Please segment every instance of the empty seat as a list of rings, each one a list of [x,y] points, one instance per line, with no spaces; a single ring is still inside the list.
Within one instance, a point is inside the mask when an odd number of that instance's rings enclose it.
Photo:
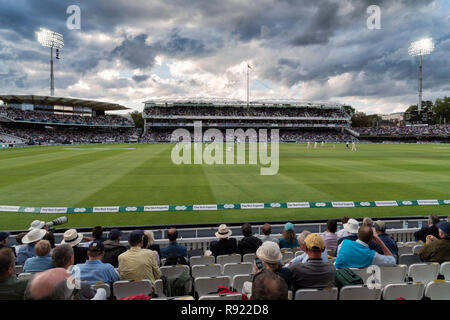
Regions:
[[[423,246],[424,245],[415,245],[414,247],[413,245],[412,253],[418,255],[419,255],[421,250],[422,250]]]
[[[403,265],[407,265],[408,267],[413,264],[422,262],[420,258],[417,254],[411,253],[409,254],[403,254],[399,256],[399,260],[398,263]]]
[[[335,287],[331,288],[317,289],[298,289],[295,293],[295,300],[337,300],[338,294],[338,289]]]
[[[189,259],[189,264],[191,267],[195,265],[205,265],[214,264],[215,262],[215,257],[213,256],[194,256]]]
[[[405,282],[407,270],[407,266],[405,265],[398,265],[396,266],[380,266],[381,285],[384,287],[385,286],[389,284],[401,283]]]
[[[402,298],[406,300],[421,300],[423,296],[424,290],[425,287],[423,283],[399,283],[395,284],[389,284],[384,287],[382,295],[383,300],[389,300],[400,299]]]
[[[224,265],[223,266],[223,270],[222,275],[231,277],[232,278],[236,275],[241,274],[245,275],[246,274],[252,274],[253,272],[253,263],[247,262],[243,262],[245,263],[228,263]]]
[[[227,276],[221,276],[217,277],[200,277],[195,279],[194,281],[194,285],[195,291],[198,295],[199,297],[210,294],[216,294],[219,286],[224,286],[229,287],[230,285],[230,278]]]
[[[244,282],[249,281],[251,282],[253,277],[251,274],[245,274],[247,275],[242,274],[238,274],[233,276],[231,285],[234,290],[237,291],[241,292],[243,287]]]
[[[18,275],[21,273],[22,273],[23,269],[23,265],[15,265],[15,274]]]
[[[440,280],[433,280],[426,285],[425,293],[426,294],[424,295],[432,300],[450,300],[450,281]]]
[[[219,264],[213,264],[209,265],[198,265],[192,266],[192,276],[194,279],[200,277],[216,277],[222,275],[222,266]]]
[[[221,255],[217,256],[216,260],[217,262],[215,263],[223,265],[227,263],[237,263],[241,262],[241,255],[239,254],[233,254],[231,255]]]
[[[282,263],[286,263],[293,259],[294,257],[294,253],[290,251],[283,249],[282,252]]]
[[[208,295],[200,296],[199,300],[242,300],[242,294],[238,293],[231,293],[233,294],[228,294],[218,295],[220,294],[212,295]]]
[[[411,254],[412,252],[412,247],[408,246],[400,246],[399,244],[398,249],[398,256],[401,256],[403,254]]]
[[[367,279],[370,277],[371,273],[367,273],[367,268],[350,268],[350,270],[354,272],[356,274],[361,277],[361,278],[364,282],[364,284],[367,284]]]
[[[408,276],[413,279],[414,282],[418,282],[420,281],[424,283],[426,285],[430,282],[437,279],[439,272],[440,265],[437,263],[416,263],[418,264],[413,264],[409,267],[408,272]]]
[[[158,297],[165,297],[164,290],[163,280],[159,279],[155,281],[154,286],[154,292],[157,296]]]
[[[243,262],[249,262],[253,263],[254,259],[255,261],[256,255],[257,254],[251,253],[247,253],[249,254],[244,254],[243,258],[242,259]]]
[[[139,294],[151,295],[152,291],[152,284],[150,280],[144,279],[145,280],[129,281],[117,281],[113,283],[113,288],[114,296],[118,299],[131,296],[135,296]]]
[[[174,265],[172,266],[164,266],[160,267],[161,272],[163,276],[169,277],[178,275],[184,272],[188,272],[189,275],[190,270],[189,266],[185,265]]]
[[[443,275],[446,281],[450,281],[450,262],[445,262],[441,264],[440,269],[440,274]]]
[[[371,289],[364,285],[348,285],[350,286],[345,286],[340,289],[339,300],[380,300],[382,289]]]
[[[93,285],[90,286],[95,289],[102,288],[106,291],[106,297],[110,297],[111,293],[110,287],[109,284],[105,283],[97,283]]]

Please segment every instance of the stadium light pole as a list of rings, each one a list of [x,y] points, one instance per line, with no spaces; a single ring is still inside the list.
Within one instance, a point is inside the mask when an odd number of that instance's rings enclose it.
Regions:
[[[59,50],[63,48],[64,44],[63,36],[60,34],[40,27],[40,31],[36,33],[37,40],[42,46],[50,48],[50,53],[51,57],[50,62],[50,95],[54,97],[54,83],[53,62],[53,49],[56,48],[56,59],[59,59]]]
[[[414,56],[419,56],[420,60],[419,66],[418,85],[419,95],[418,112],[420,113],[421,112],[422,100],[422,56],[425,55],[430,54],[434,49],[434,44],[432,40],[432,38],[427,38],[417,41],[411,43],[408,50],[409,55]]]

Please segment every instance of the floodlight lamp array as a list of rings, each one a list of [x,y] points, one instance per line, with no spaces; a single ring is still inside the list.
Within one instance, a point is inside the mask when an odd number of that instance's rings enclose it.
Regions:
[[[39,32],[36,32],[37,40],[42,46],[47,47],[59,49],[63,48],[64,44],[63,36],[61,34],[42,28],[41,28]]]
[[[434,49],[434,44],[431,38],[426,38],[421,40],[413,42],[412,42],[408,49],[408,51],[409,55],[414,56],[420,56],[430,54]]]

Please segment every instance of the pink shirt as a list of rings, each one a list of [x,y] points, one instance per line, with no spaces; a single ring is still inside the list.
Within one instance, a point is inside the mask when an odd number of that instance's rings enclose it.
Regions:
[[[323,238],[325,243],[325,247],[328,249],[336,249],[338,241],[338,236],[334,233],[327,232],[321,237]]]

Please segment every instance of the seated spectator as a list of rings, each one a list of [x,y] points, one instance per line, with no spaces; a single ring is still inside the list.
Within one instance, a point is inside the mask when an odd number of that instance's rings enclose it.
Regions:
[[[272,271],[267,269],[260,272],[255,276],[252,287],[252,291],[251,300],[288,300],[288,287],[284,279],[277,274]]]
[[[263,226],[261,232],[262,230],[263,235],[260,237],[262,242],[270,241],[274,242],[278,244],[279,240],[276,238],[271,236],[271,225],[267,223],[266,222]]]
[[[0,248],[7,247],[8,247],[7,244],[9,240],[10,233],[8,232],[0,232]],[[16,256],[16,252],[14,247],[11,247],[11,248]]]
[[[55,239],[54,235],[52,231],[48,231],[44,237],[43,236],[43,240],[48,240],[50,242],[51,248],[51,249],[55,248]]]
[[[436,215],[430,215],[428,219],[428,226],[423,227],[419,230],[414,233],[415,240],[418,241],[426,242],[426,239],[428,235],[432,235],[433,237],[438,238],[439,236],[439,230],[437,226],[440,220],[438,216]]]
[[[218,229],[215,235],[219,240],[213,240],[210,244],[210,249],[213,256],[216,257],[220,255],[227,255],[237,253],[237,242],[235,238],[230,238],[232,231],[228,228],[226,224],[221,224]]]
[[[436,226],[438,226],[439,234],[440,239],[436,238],[432,235],[428,235],[426,241],[425,245],[420,252],[419,256],[423,261],[430,262],[436,262],[441,263],[445,262],[450,261],[450,222],[443,221]]]
[[[54,267],[57,268],[63,268],[67,270],[71,271],[74,264],[74,251],[72,247],[68,244],[62,244],[55,247],[55,248],[52,252],[52,262]]]
[[[255,274],[265,269],[271,270],[282,277],[286,282],[289,288],[292,280],[291,277],[291,273],[289,269],[284,267],[281,265],[282,255],[281,251],[278,245],[274,242],[270,241],[266,241],[260,246],[256,252],[256,256],[261,260],[262,268],[263,269],[259,269],[256,263],[256,259],[254,262],[254,274]]]
[[[161,259],[168,258],[166,257],[170,254],[176,254],[177,256],[181,256],[187,258],[187,247],[183,245],[178,244],[177,241],[178,236],[178,232],[175,228],[171,228],[167,233],[167,237],[169,240],[169,245],[160,249],[161,255]]]
[[[24,293],[26,289],[29,278],[25,277],[18,279],[15,274],[15,267],[16,259],[13,252],[11,248],[4,247],[0,249],[0,300],[24,300]]]
[[[337,227],[337,221],[334,219],[328,219],[326,229],[327,231],[322,237],[324,240],[327,251],[329,255],[335,256],[335,252],[337,247],[338,240],[338,236],[336,235]]]
[[[342,228],[342,229],[336,232],[336,235],[339,237],[337,238],[341,238],[345,237],[349,235],[349,232],[344,228]],[[348,222],[350,218],[347,216],[343,216],[341,219],[342,226],[343,226]]]
[[[47,232],[45,231],[47,230],[39,229],[33,229],[27,233],[22,239],[22,243],[26,245],[19,247],[17,254],[17,264],[22,265],[23,265],[28,258],[31,258],[36,256],[35,249],[35,244],[44,237]]]
[[[88,237],[84,236],[83,239],[84,240],[88,242],[80,243],[79,246],[84,247],[89,247],[91,243],[95,240],[105,241],[106,239],[103,238],[103,227],[99,226],[97,226],[92,229],[92,237]]]
[[[45,221],[35,220],[30,224],[30,226],[28,230],[30,231],[34,229],[41,229],[45,227],[47,227],[44,229],[48,229],[48,227],[46,225]]]
[[[298,240],[299,246],[302,251],[304,251],[305,252],[301,254],[294,258],[285,265],[285,267],[287,267],[292,264],[296,262],[306,263],[309,258],[308,254],[306,252],[306,247],[305,240],[307,236],[311,234],[311,232],[307,230],[305,230],[299,235]],[[326,250],[324,250],[321,255],[321,257],[324,263],[328,262],[328,254]]]
[[[144,239],[142,248],[145,249],[149,249],[150,241],[149,235],[148,231],[144,231]],[[158,265],[160,265],[160,258],[158,252],[154,250],[152,250],[155,255],[156,260]]]
[[[14,247],[13,245],[14,251],[14,253],[17,258],[17,252],[18,252],[20,247],[25,246],[22,242],[23,237],[28,233],[26,232],[20,232],[16,237],[16,243],[17,243]]]
[[[386,246],[391,252],[393,255],[398,256],[398,247],[396,241],[386,233],[386,226],[384,221],[376,221],[373,225],[377,235],[383,241]]]
[[[309,258],[305,263],[297,262],[289,265],[289,269],[292,275],[293,291],[294,292],[299,289],[317,289],[329,287],[334,287],[335,268],[331,263],[322,261],[322,254],[325,250],[325,244],[323,239],[320,235],[312,233],[308,235],[305,240],[305,245],[306,253]]]
[[[259,238],[252,235],[252,229],[250,224],[246,223],[244,223],[241,228],[242,229],[242,233],[244,237],[238,242],[238,253],[242,255],[250,253],[255,253],[257,249],[261,246],[262,242]]]
[[[51,243],[47,240],[41,240],[36,243],[35,248],[36,256],[34,257],[28,258],[25,262],[23,266],[23,272],[30,273],[37,272],[41,272],[50,269],[54,267],[52,261],[50,253],[51,249]]]
[[[128,239],[130,245],[130,249],[118,256],[119,265],[118,269],[121,280],[130,280],[138,278],[145,279],[149,279],[154,284],[157,279],[160,279],[161,273],[156,261],[155,255],[152,250],[142,249],[144,238],[144,232],[141,230],[136,230],[131,232]]]
[[[347,239],[345,240],[339,245],[337,253],[337,258],[334,266],[338,269],[345,268],[364,268],[370,265],[396,265],[396,260],[384,243],[376,234],[373,234],[372,228],[365,226],[359,227],[358,235],[358,239],[355,241]],[[381,247],[384,253],[384,256],[369,248],[369,243],[374,239]]]
[[[365,217],[362,222],[363,227],[364,226],[367,226],[372,228],[373,226],[373,220],[369,217]]]
[[[73,287],[68,285],[69,283],[68,279],[71,277],[71,273],[63,268],[53,268],[37,274],[34,278],[29,281],[24,296],[25,300],[102,300],[106,300],[106,291],[102,288],[97,290],[93,289],[87,282],[83,281],[80,284],[80,288],[74,291],[75,283],[73,282]]]
[[[90,245],[87,252],[89,259],[83,264],[78,264],[72,269],[72,273],[75,277],[77,273],[78,268],[81,280],[89,282],[90,284],[94,284],[98,282],[102,282],[111,285],[115,282],[119,280],[119,276],[112,265],[108,263],[104,263],[101,261],[104,255],[104,246],[102,241],[98,240],[94,240]]]
[[[295,248],[299,247],[299,244],[296,238],[296,235],[294,226],[292,223],[288,222],[289,223],[286,223],[282,234],[282,238],[279,240],[279,244],[280,248]]]
[[[349,219],[349,221],[344,225],[344,229],[348,230],[349,235],[345,237],[341,238],[338,239],[338,246],[346,239],[350,240],[355,241],[358,239],[358,235],[359,225],[358,221],[354,219]],[[375,251],[380,254],[384,254],[382,249],[376,242],[372,241],[370,241],[369,246],[369,248],[375,250]],[[368,227],[372,228],[371,226]]]
[[[87,252],[88,248],[80,246],[79,245],[80,243],[83,239],[83,234],[76,231],[76,229],[70,229],[65,232],[64,231],[63,239],[60,244],[68,244],[72,246],[74,253],[74,255],[75,259],[74,264],[80,264],[86,262],[87,258]]]
[[[120,242],[122,234],[121,230],[116,229],[112,229],[109,233],[108,240],[104,240],[104,255],[102,260],[104,263],[108,263],[112,265],[116,268],[118,267],[118,256],[123,253],[127,250],[126,246],[121,244]]]
[[[157,252],[158,256],[158,258],[161,257],[160,246],[159,244],[155,244],[154,234],[153,231],[149,230],[147,230],[143,233],[148,236],[148,249],[152,250]]]

